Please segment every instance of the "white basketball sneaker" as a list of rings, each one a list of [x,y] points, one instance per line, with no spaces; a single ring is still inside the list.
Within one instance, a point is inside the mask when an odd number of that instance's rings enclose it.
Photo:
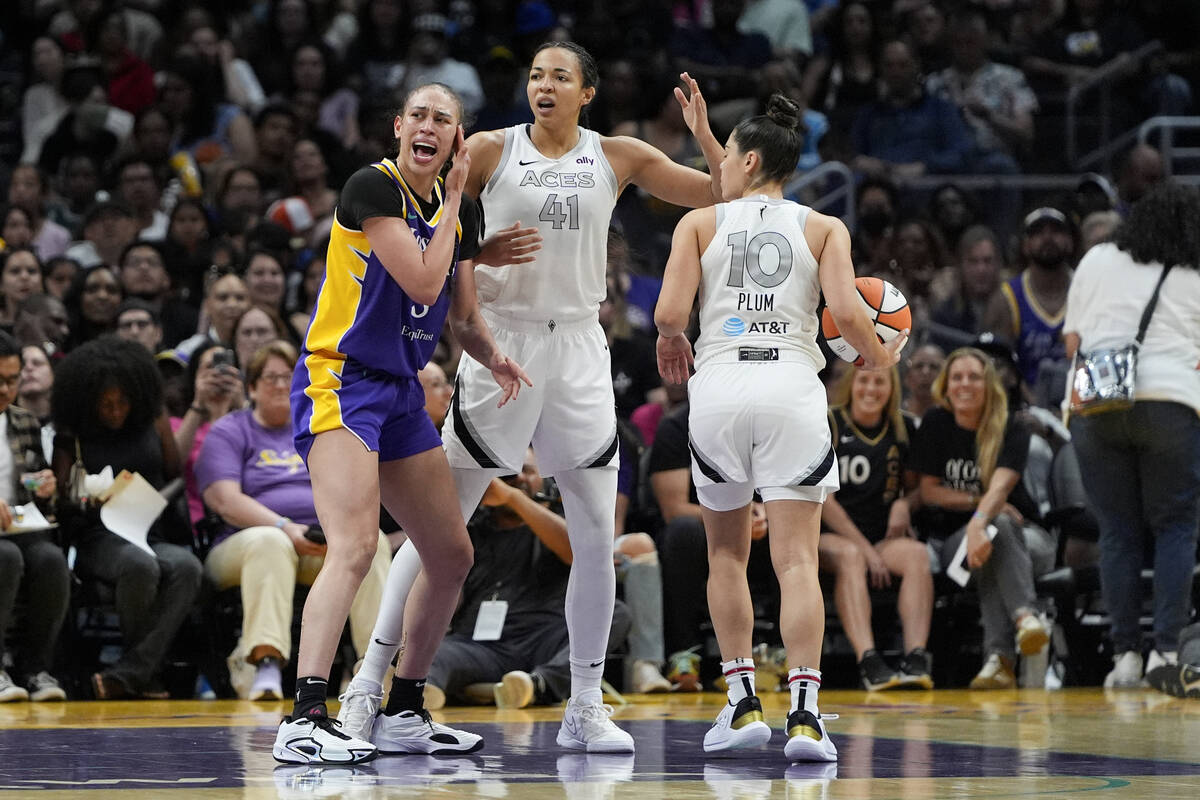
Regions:
[[[705,735],[703,745],[704,751],[709,753],[735,749],[758,747],[767,743],[771,736],[770,727],[765,723],[761,703],[756,696],[751,695],[740,700],[736,706],[726,703],[710,729]]]
[[[1106,676],[1104,683],[1104,688],[1117,689],[1127,689],[1140,688],[1143,684],[1143,659],[1140,651],[1126,651],[1114,657],[1114,667]]]
[[[278,762],[296,764],[353,764],[373,760],[378,753],[377,747],[368,741],[349,736],[341,731],[339,723],[320,713],[296,719],[285,717],[280,724],[272,754]]]
[[[451,728],[433,721],[426,709],[419,712],[403,711],[395,715],[379,714],[375,719],[371,739],[383,753],[402,753],[436,755],[458,755],[476,752],[483,747],[483,739],[479,735]]]
[[[369,741],[375,720],[380,710],[382,702],[382,692],[374,693],[352,681],[345,692],[339,696],[340,706],[337,717],[344,733],[359,739]]]
[[[785,746],[785,756],[792,761],[805,761],[832,762],[837,760],[837,750],[826,730],[823,719],[836,719],[836,715],[815,715],[804,709],[799,709],[790,713],[787,719],[785,730],[789,738]]]
[[[590,753],[634,753],[634,744],[632,736],[627,732],[617,727],[610,719],[613,710],[611,706],[600,703],[582,704],[572,697],[565,708],[562,723],[556,739],[558,746],[573,750],[581,750]]]

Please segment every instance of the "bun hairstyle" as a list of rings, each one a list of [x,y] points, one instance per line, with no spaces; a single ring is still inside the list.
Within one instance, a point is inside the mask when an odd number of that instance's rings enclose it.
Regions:
[[[800,107],[796,102],[776,92],[768,99],[765,113],[767,117],[782,127],[789,130],[795,130],[799,128],[801,123]]]
[[[767,101],[765,114],[743,119],[733,130],[733,137],[742,153],[757,151],[761,158],[762,166],[754,181],[756,185],[760,184],[786,181],[796,168],[803,148],[804,137],[807,132],[802,122],[800,104],[781,94],[775,93]]]

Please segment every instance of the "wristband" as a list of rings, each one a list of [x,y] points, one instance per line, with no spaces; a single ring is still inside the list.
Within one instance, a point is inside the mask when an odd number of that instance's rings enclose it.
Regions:
[[[291,522],[289,518],[281,516],[273,523],[276,528],[282,529],[287,524]]]
[[[191,405],[188,410],[196,413],[202,417],[206,419],[210,416],[208,410],[199,406]]]
[[[985,521],[987,520],[987,516],[982,512],[977,510],[972,513],[972,519],[979,519]]]

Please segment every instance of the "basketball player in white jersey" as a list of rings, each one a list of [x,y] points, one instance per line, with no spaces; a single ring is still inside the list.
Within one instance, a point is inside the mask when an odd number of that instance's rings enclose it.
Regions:
[[[713,204],[720,198],[716,170],[722,150],[708,126],[706,107],[695,81],[684,75],[690,93],[675,89],[686,121],[705,154],[712,176],[678,164],[651,145],[631,137],[604,137],[579,125],[581,112],[595,97],[598,69],[588,52],[574,43],[551,42],[536,51],[526,89],[535,122],[502,130],[475,133],[467,142],[472,166],[465,191],[481,199],[487,236],[512,231],[514,260],[502,268],[476,267],[482,314],[501,348],[522,364],[534,384],[522,392],[521,402],[498,409],[500,396],[484,383],[492,378],[461,360],[451,407],[442,433],[464,515],[471,516],[492,477],[519,472],[530,442],[546,475],[553,475],[562,494],[573,558],[564,611],[570,636],[571,694],[557,740],[560,747],[591,752],[633,752],[633,739],[610,721],[611,708],[602,703],[601,683],[615,594],[613,553],[617,470],[616,418],[608,348],[597,314],[605,293],[607,231],[618,194],[632,183],[670,203],[694,208]],[[381,681],[401,638],[405,597],[421,565],[407,543],[393,562],[370,649],[345,696],[339,718],[348,732],[366,732],[378,707]]]
[[[785,755],[792,760],[835,761],[837,756],[817,706],[824,613],[817,573],[821,503],[840,484],[826,416],[825,392],[816,374],[825,363],[816,342],[821,291],[843,337],[862,354],[869,369],[894,365],[906,334],[882,346],[856,295],[848,232],[842,222],[782,198],[782,185],[791,176],[800,154],[799,109],[793,101],[774,94],[764,115],[742,120],[729,138],[719,170],[725,204],[689,212],[677,226],[655,315],[659,368],[666,382],[683,382],[693,362],[697,372],[688,385],[692,475],[703,510],[710,566],[708,598],[730,699],[703,740],[706,752],[764,745],[771,736],[755,691],[752,639],[753,615],[746,571],[751,541],[750,502],[756,489],[766,504],[772,559],[781,586],[781,632],[788,658],[791,711],[787,719]],[[698,289],[700,296],[700,331],[694,352],[684,333]]]

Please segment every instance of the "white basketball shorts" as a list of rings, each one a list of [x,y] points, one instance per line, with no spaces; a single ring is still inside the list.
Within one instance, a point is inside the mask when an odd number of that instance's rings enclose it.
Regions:
[[[498,468],[498,472],[519,472],[524,462],[526,450],[532,443],[541,475],[553,476],[556,472],[579,468],[615,468],[619,465],[614,392],[611,379],[610,356],[605,336],[595,316],[572,322],[515,320],[484,309],[483,314],[501,351],[519,363],[530,377],[533,387],[522,384],[519,396],[498,409],[501,392],[488,369],[464,353],[459,365],[452,402],[441,434],[450,466],[458,468]]]
[[[757,362],[706,362],[689,382],[689,434],[692,457],[692,475],[701,505],[716,511],[734,510],[749,503],[756,488],[765,500],[793,499],[823,502],[826,495],[839,489],[838,470],[826,414],[826,391],[810,365],[793,361]]]

